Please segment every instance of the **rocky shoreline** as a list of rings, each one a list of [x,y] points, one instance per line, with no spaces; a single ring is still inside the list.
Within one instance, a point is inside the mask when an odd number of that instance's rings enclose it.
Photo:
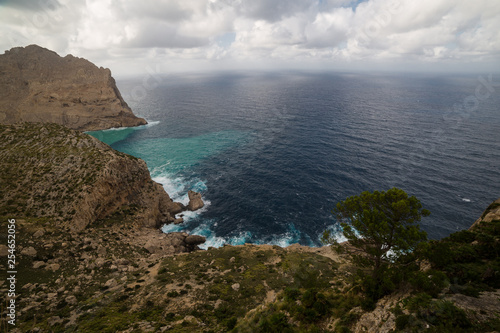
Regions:
[[[189,202],[186,206],[171,199],[161,185],[152,180],[144,161],[116,151],[93,137],[65,126],[80,130],[139,125],[146,121],[135,117],[121,97],[108,70],[99,69],[85,60],[69,56],[61,58],[49,50],[32,46],[12,50],[0,58],[0,73],[0,87],[7,86],[0,94],[0,124],[0,144],[0,229],[7,230],[8,221],[14,221],[16,228],[16,327],[9,327],[6,321],[7,308],[0,306],[0,330],[15,332],[304,332],[350,332],[439,331],[445,321],[465,327],[471,332],[500,331],[500,290],[492,287],[499,273],[495,260],[478,255],[486,249],[499,250],[500,199],[492,203],[470,229],[448,239],[443,245],[451,254],[458,247],[459,269],[476,270],[476,279],[488,280],[491,285],[470,286],[475,281],[465,279],[467,286],[449,280],[447,286],[436,291],[433,296],[418,294],[408,286],[381,299],[368,311],[354,281],[356,266],[330,247],[312,248],[296,244],[285,248],[269,245],[226,246],[199,251],[205,237],[183,233],[163,233],[159,228],[166,223],[183,223],[182,211],[201,209],[205,205],[199,192],[188,191]],[[63,62],[72,64],[78,83],[63,77],[58,73],[21,80],[27,69],[42,73]],[[0,271],[6,272],[7,234],[0,234]],[[427,261],[419,267],[427,278],[444,273],[432,269]],[[32,63],[17,58],[23,51],[36,56]],[[0,295],[6,295],[11,285],[0,279]],[[87,94],[83,99],[74,97],[75,91]],[[480,267],[473,266],[473,260],[482,262]]]
[[[224,246],[218,249],[191,252],[204,240],[200,237],[179,233],[165,234],[156,229],[140,226],[131,215],[123,214],[96,223],[78,232],[54,224],[49,220],[42,221],[33,218],[17,219],[19,240],[18,249],[18,325],[10,332],[87,332],[91,331],[112,332],[227,332],[236,327],[235,332],[260,332],[259,324],[263,316],[268,316],[278,309],[286,309],[288,293],[297,293],[304,303],[308,290],[323,293],[337,305],[333,312],[318,318],[316,324],[325,331],[336,332],[336,327],[349,327],[351,332],[393,332],[397,326],[399,317],[412,314],[407,309],[395,311],[413,297],[411,290],[406,290],[381,298],[373,310],[366,311],[358,304],[346,305],[343,299],[352,299],[350,280],[356,268],[344,257],[334,252],[330,247],[312,248],[296,244],[286,248],[269,245]],[[436,302],[454,302],[474,323],[494,323],[494,319],[500,315],[500,290],[482,291],[479,296],[468,296],[445,289]],[[493,203],[484,214],[499,220],[498,206]],[[0,293],[6,293],[7,287],[2,279],[0,283]],[[5,257],[6,249],[0,248],[0,255]],[[2,260],[0,269],[6,270]],[[0,227],[6,228],[3,219]],[[293,312],[288,310],[291,321]]]

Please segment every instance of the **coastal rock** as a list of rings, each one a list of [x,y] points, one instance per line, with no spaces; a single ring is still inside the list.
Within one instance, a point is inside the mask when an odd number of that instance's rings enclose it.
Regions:
[[[30,45],[26,47],[15,47],[0,56],[0,124],[13,124],[19,122],[37,122],[46,123],[50,122],[60,124],[70,128],[84,131],[99,130],[116,127],[135,126],[147,124],[144,119],[136,117],[122,97],[118,89],[109,69],[99,68],[87,60],[69,55],[61,57],[56,53],[36,45]]]
[[[168,202],[167,204],[167,208],[171,214],[175,215],[185,210],[186,210],[186,208],[182,203],[178,202]]]
[[[496,220],[500,220],[500,198],[499,198],[487,207],[487,208],[482,214],[480,218],[476,220],[472,226],[471,225],[470,230],[472,230],[477,227],[480,223],[485,222],[491,222]]]
[[[187,245],[192,246],[196,246],[205,243],[206,239],[205,237],[197,235],[190,235],[186,237],[184,241]]]
[[[199,249],[198,246],[206,241],[205,237],[196,235],[190,235],[186,233],[182,232],[171,232],[173,233],[163,234],[150,235],[144,247],[146,250],[152,254],[165,255],[170,255],[178,253],[185,253],[194,251]]]
[[[193,191],[189,190],[191,191],[188,191],[189,203],[187,207],[189,210],[194,211],[199,209],[203,207],[204,205],[204,203],[201,197],[201,194],[197,192]]]

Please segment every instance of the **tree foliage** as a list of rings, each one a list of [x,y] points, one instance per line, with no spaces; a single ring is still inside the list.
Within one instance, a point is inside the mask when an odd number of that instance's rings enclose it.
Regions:
[[[395,264],[401,256],[412,252],[419,244],[427,239],[425,231],[420,230],[418,223],[423,216],[427,216],[431,213],[423,208],[419,200],[413,196],[409,196],[401,189],[393,188],[385,192],[376,191],[372,193],[366,191],[357,196],[352,196],[337,204],[334,213],[340,222],[343,235],[349,241],[349,246],[341,246],[332,235],[326,230],[323,236],[323,242],[333,244],[338,252],[347,252],[358,266],[368,271],[372,282],[376,284],[383,280],[382,275],[390,263]]]

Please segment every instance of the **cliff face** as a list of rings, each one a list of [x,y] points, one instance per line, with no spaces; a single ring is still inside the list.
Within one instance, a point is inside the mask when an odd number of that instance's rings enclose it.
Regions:
[[[147,123],[144,119],[136,117],[123,99],[117,87],[109,69],[99,68],[87,60],[69,55],[61,57],[54,52],[35,45],[14,48],[0,56],[0,124],[13,124],[21,121],[46,123],[51,122],[63,125],[73,129],[88,131],[117,127],[142,125]]]
[[[500,220],[500,198],[499,198],[487,207],[487,208],[482,214],[480,218],[476,220],[469,230],[473,230],[477,229],[480,225],[482,222],[486,223],[494,221]]]
[[[0,125],[0,211],[0,215],[54,218],[75,230],[81,230],[94,222],[122,212],[133,215],[140,224],[149,227],[159,227],[162,223],[174,221],[172,212],[178,205],[172,201],[161,185],[151,180],[149,172],[144,161],[116,151],[91,136],[54,124],[23,123],[14,125]]]

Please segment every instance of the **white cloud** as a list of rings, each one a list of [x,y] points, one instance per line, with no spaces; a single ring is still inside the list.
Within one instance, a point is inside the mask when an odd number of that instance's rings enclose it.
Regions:
[[[418,1],[406,0],[321,0],[316,1],[296,0],[186,0],[45,0],[32,2],[15,0],[3,2],[0,6],[0,45],[3,49],[35,43],[53,49],[62,55],[69,52],[119,71],[136,70],[152,62],[161,63],[166,70],[185,69],[258,66],[307,67],[329,67],[333,64],[351,67],[377,65],[382,61],[404,64],[451,63],[461,70],[467,64],[483,62],[492,68],[500,62],[500,2],[496,0],[422,0]]]

